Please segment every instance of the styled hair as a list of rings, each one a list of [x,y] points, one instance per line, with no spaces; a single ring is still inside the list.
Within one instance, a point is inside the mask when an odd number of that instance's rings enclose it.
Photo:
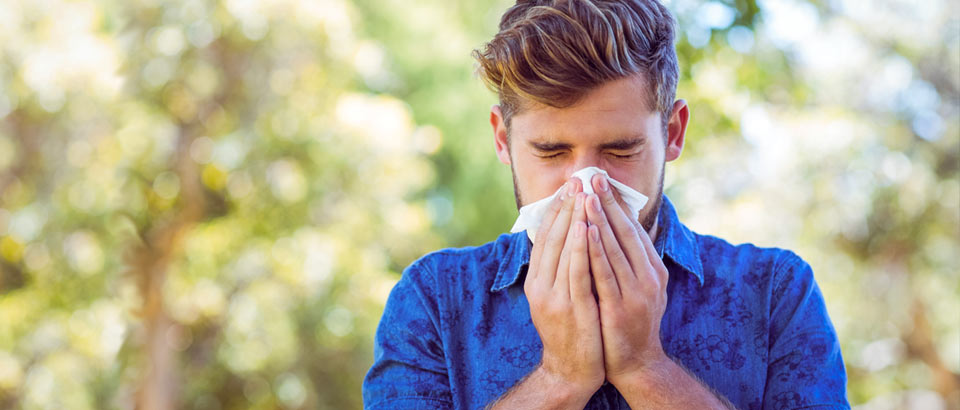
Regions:
[[[480,50],[474,50],[472,54],[479,64],[478,73],[489,87],[498,94],[505,124],[509,127],[511,117],[526,108],[526,100],[557,108],[565,108],[574,105],[590,91],[607,82],[639,74],[653,91],[647,108],[659,112],[665,129],[672,109],[678,78],[678,66],[675,48],[675,20],[669,11],[656,0],[518,0],[502,17],[497,35]]]

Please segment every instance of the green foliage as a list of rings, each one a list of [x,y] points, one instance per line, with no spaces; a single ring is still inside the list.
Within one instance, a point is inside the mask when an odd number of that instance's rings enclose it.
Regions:
[[[177,408],[360,408],[360,382],[372,359],[371,339],[388,292],[404,267],[420,255],[442,247],[483,244],[508,229],[516,215],[509,168],[495,159],[487,118],[495,98],[474,75],[470,51],[491,38],[507,2],[365,0],[128,2],[94,0],[74,2],[4,2],[0,19],[0,408],[126,408],[152,400],[144,391],[159,388]],[[678,15],[681,76],[678,95],[691,105],[685,156],[667,167],[667,191],[686,223],[699,232],[796,250],[813,266],[842,340],[852,403],[892,409],[909,399],[935,407],[958,405],[960,267],[956,255],[960,213],[958,90],[960,43],[947,1],[868,7],[851,1],[823,2],[731,0],[705,3],[675,0],[668,5]]]

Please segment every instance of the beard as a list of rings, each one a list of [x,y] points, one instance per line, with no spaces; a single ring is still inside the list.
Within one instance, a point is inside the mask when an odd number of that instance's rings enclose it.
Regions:
[[[654,225],[657,221],[662,203],[663,187],[665,163],[661,167],[657,190],[657,192],[644,208],[650,210],[645,214],[641,213],[638,218],[641,225],[649,234],[652,230]],[[524,204],[518,186],[518,182],[512,161],[511,162],[511,170],[516,204],[518,211]]]

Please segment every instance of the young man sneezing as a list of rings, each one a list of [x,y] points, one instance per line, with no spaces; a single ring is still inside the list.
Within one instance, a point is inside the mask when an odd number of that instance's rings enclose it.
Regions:
[[[691,112],[683,99],[675,99],[678,74],[674,17],[656,0],[520,0],[502,16],[499,33],[475,54],[483,78],[500,96],[490,115],[497,157],[512,170],[519,217],[512,232],[479,247],[441,250],[424,256],[408,267],[389,297],[375,339],[375,361],[362,385],[367,409],[480,408],[511,409],[848,409],[845,372],[838,340],[809,265],[789,250],[730,244],[721,239],[696,233],[684,226],[663,190],[665,164],[680,157]]]

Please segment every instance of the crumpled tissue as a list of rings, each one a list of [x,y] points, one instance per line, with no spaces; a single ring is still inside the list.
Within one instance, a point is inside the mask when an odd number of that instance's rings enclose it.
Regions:
[[[641,210],[649,200],[646,196],[624,184],[609,177],[606,171],[597,167],[587,167],[573,173],[571,177],[578,177],[583,183],[583,192],[590,194],[594,192],[591,182],[592,175],[601,174],[608,177],[608,181],[613,188],[617,190],[627,206],[633,219],[637,221]],[[525,230],[531,242],[535,242],[536,233],[551,202],[560,194],[563,186],[553,194],[545,198],[521,207],[519,211],[519,216],[511,229],[511,234]]]

